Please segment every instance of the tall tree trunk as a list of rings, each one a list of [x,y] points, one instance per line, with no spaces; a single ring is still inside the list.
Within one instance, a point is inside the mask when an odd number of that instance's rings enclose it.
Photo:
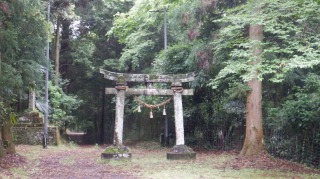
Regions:
[[[65,79],[69,78],[70,73],[73,73],[68,69],[71,68],[72,70],[72,65],[71,67],[72,62],[72,58],[70,54],[71,49],[70,46],[70,41],[72,33],[72,31],[70,27],[71,26],[71,22],[70,21],[65,19],[61,19],[61,39],[60,58],[61,56],[60,63],[61,68],[60,70],[61,78]],[[67,91],[70,86],[69,84],[68,86],[65,90]],[[70,83],[72,83],[71,81]]]
[[[12,124],[11,122],[10,115],[8,114],[5,115],[4,120],[1,127],[1,136],[3,147],[5,148],[6,152],[6,153],[11,154],[16,153],[15,146],[13,138]],[[10,105],[9,103],[5,103],[5,108],[10,109]],[[1,98],[0,101],[2,100]]]
[[[5,149],[3,145],[2,138],[2,134],[1,136],[2,131],[0,126],[0,158],[7,156],[5,155],[7,154]]]
[[[58,85],[59,75],[59,66],[60,58],[59,60],[60,54],[60,29],[61,21],[60,14],[57,19],[56,37],[56,41],[55,54],[55,85]]]
[[[1,132],[2,134],[2,140],[7,153],[11,154],[16,153],[15,146],[13,138],[12,126],[10,120],[7,121],[3,124]]]
[[[256,70],[253,79],[248,82],[248,85],[251,89],[247,96],[246,109],[246,134],[244,144],[239,156],[253,156],[261,154],[266,152],[264,144],[264,139],[262,123],[262,81],[257,80],[258,73]],[[249,39],[252,41],[256,41],[261,42],[263,39],[263,29],[262,25],[251,24],[249,28]],[[262,52],[262,47],[258,44],[254,46],[252,55],[257,59],[252,62],[252,65],[256,65],[260,63],[260,57],[259,57]],[[260,13],[259,0],[256,0],[254,8],[253,15]]]

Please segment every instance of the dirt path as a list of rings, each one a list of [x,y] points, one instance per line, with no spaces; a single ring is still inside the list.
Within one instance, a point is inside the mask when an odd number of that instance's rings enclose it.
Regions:
[[[39,171],[32,178],[58,178],[60,179],[65,178],[87,178],[127,178],[131,177],[125,174],[117,173],[112,173],[112,168],[106,166],[98,163],[99,155],[101,151],[89,150],[81,150],[82,148],[80,147],[75,150],[72,150],[60,152],[56,152],[49,156],[41,156],[40,162],[38,167]]]
[[[101,147],[87,147],[83,146],[59,148],[39,149],[39,146],[34,147],[26,146],[18,146],[18,151],[22,156],[26,156],[26,163],[22,166],[26,169],[28,177],[35,179],[72,179],[94,179],[107,178],[116,179],[137,178],[136,174],[123,171],[111,166],[105,164],[103,160],[100,159],[100,155],[103,150]]]

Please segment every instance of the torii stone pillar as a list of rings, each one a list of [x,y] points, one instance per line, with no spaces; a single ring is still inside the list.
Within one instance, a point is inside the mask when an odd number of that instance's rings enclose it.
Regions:
[[[115,123],[114,140],[113,142],[115,146],[122,146],[123,144],[123,126],[124,112],[125,94],[125,89],[123,84],[117,84],[116,103],[116,110]]]
[[[184,91],[182,87],[182,83],[178,81],[179,82],[173,82],[172,85],[173,94],[174,102],[175,123],[176,140],[176,144],[167,154],[167,159],[173,159],[171,160],[180,159],[194,159],[196,158],[196,154],[192,149],[185,145],[184,134],[184,126],[183,115],[182,96],[182,92]]]
[[[185,145],[184,134],[184,128],[183,115],[182,96],[182,84],[180,83],[177,84],[179,85],[175,84],[172,88],[174,93],[173,96],[174,106],[175,124],[176,141],[176,145]]]
[[[123,146],[123,129],[124,109],[125,100],[126,88],[127,88],[126,83],[118,83],[117,81],[117,84],[115,88],[115,91],[113,91],[113,94],[116,94],[116,107],[115,124],[114,135],[113,146],[111,146],[107,147],[103,153],[101,154],[101,158],[106,159],[116,159],[127,158],[131,158],[132,155],[129,150],[126,146]]]

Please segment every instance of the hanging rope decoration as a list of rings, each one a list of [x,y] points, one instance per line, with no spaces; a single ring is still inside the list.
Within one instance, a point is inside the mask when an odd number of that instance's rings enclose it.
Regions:
[[[170,98],[158,104],[153,104],[155,105],[149,104],[146,103],[136,96],[134,97],[137,102],[143,106],[147,108],[153,109],[154,108],[158,108],[165,105],[171,101],[173,99],[171,98]]]
[[[145,107],[148,108],[150,108],[151,109],[150,114],[150,118],[154,118],[153,117],[152,109],[162,107],[160,106],[164,106],[172,100],[172,98],[170,98],[158,104],[154,104],[154,105],[146,103],[136,96],[134,96],[135,100],[139,103],[138,110],[138,112],[141,112],[140,104]],[[163,115],[166,115],[165,106],[163,110]]]

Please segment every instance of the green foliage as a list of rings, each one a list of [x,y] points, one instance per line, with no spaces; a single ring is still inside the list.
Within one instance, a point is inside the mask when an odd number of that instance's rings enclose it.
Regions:
[[[167,8],[167,3],[157,0],[138,0],[140,1],[135,1],[134,5],[129,12],[125,13],[117,14],[112,28],[108,33],[109,36],[113,36],[119,39],[119,42],[125,44],[125,47],[119,60],[120,64],[118,70],[134,71],[138,71],[150,69],[152,62],[156,55],[156,53],[163,49],[163,34],[164,14],[163,9]],[[170,32],[168,38],[170,41]],[[149,12],[152,11],[158,11],[160,12]],[[170,12],[168,12],[168,16],[170,16]]]
[[[237,81],[233,81],[229,82],[229,84],[230,85],[226,92],[227,95],[230,100],[237,99],[245,99],[247,95],[248,92],[252,90],[252,89],[245,84],[241,82]]]
[[[11,125],[12,125],[16,124],[18,119],[17,115],[13,112],[10,112],[12,109],[5,106],[3,102],[0,101],[0,126],[4,126],[2,125],[7,124],[9,123]]]
[[[60,17],[61,18],[67,20],[71,20],[79,18],[75,13],[75,4],[70,0],[56,0],[51,3],[52,8],[51,9],[51,13],[58,18]]]
[[[137,32],[140,30],[148,28],[154,28],[155,25],[160,22],[155,18],[158,16],[163,14],[161,12],[159,15],[149,12],[151,10],[159,10],[163,9],[167,6],[166,5],[163,1],[157,0],[139,0],[134,2],[134,6],[131,8],[129,12],[125,13],[120,13],[116,14],[116,17],[112,28],[108,33],[109,35],[113,35],[117,37],[118,38],[120,43],[127,43],[131,41],[130,37],[133,32]],[[156,29],[159,30],[161,29]]]
[[[278,156],[313,165],[314,166],[319,166],[318,153],[318,146],[320,146],[320,125],[318,116],[320,115],[319,107],[320,107],[319,97],[320,91],[320,79],[319,75],[310,73],[303,81],[303,85],[294,89],[292,94],[286,97],[285,101],[278,108],[269,108],[268,116],[266,124],[273,133],[267,141],[268,146],[270,150],[274,150],[275,155]]]
[[[54,13],[63,11],[67,11],[66,7],[75,5],[74,12],[77,14],[71,18],[63,20],[60,60],[60,70],[62,81],[65,80],[69,81],[68,84],[62,85],[63,91],[78,97],[75,99],[81,99],[81,103],[76,104],[77,109],[64,113],[65,109],[56,109],[57,114],[51,115],[55,118],[61,118],[58,116],[66,116],[68,123],[68,127],[73,130],[93,130],[97,125],[96,120],[101,115],[100,110],[101,106],[101,95],[98,95],[103,88],[109,83],[99,72],[99,68],[105,68],[104,60],[110,63],[111,59],[118,59],[122,46],[118,43],[116,39],[112,37],[108,38],[106,36],[107,31],[111,29],[114,14],[122,12],[128,9],[132,3],[130,0],[120,0],[77,1],[61,0],[66,3],[55,4],[61,9],[53,9]],[[58,98],[59,94],[53,102],[58,104],[64,101]],[[59,119],[58,122],[61,126],[62,120],[64,119]],[[112,110],[106,116],[111,116]],[[106,68],[111,68],[109,64]],[[114,66],[118,66],[117,62]],[[71,106],[67,108],[73,108]],[[58,93],[61,94],[60,90]],[[73,117],[68,116],[73,115]]]
[[[43,11],[42,1],[38,0],[27,0],[25,1],[17,1],[1,2],[7,5],[4,11],[0,10],[0,59],[1,66],[0,85],[0,96],[10,103],[15,101],[17,94],[19,90],[27,89],[27,86],[34,81],[38,84],[42,78],[40,67],[43,63],[44,59],[44,55],[45,45],[48,38],[49,30]]]
[[[88,68],[89,69],[94,69],[94,67],[92,64],[91,58],[92,58],[94,51],[95,53],[96,48],[93,42],[89,39],[84,38],[76,41],[74,41],[73,46],[72,48],[76,50],[75,51],[71,53],[72,57],[74,58],[74,62],[75,64],[79,64]]]
[[[295,89],[295,93],[287,97],[287,99],[279,108],[275,108],[271,109],[269,114],[270,124],[271,125],[279,126],[279,122],[280,123],[291,126],[293,131],[294,130],[312,131],[313,128],[319,125],[318,121],[318,117],[320,114],[319,108],[320,106],[319,100],[320,88],[320,76],[313,74],[309,74],[307,78],[304,81],[305,83],[303,87],[298,87]]]
[[[83,101],[79,100],[76,96],[65,94],[62,89],[59,86],[53,85],[50,83],[49,88],[50,99],[50,103],[52,108],[52,112],[50,116],[50,121],[51,123],[61,127],[62,126],[63,126],[65,121],[70,122],[75,119],[73,115],[72,117],[72,112],[78,108],[82,102]]]
[[[12,112],[11,112],[9,116],[10,118],[10,123],[13,125],[17,123],[18,122],[18,118],[16,114]]]
[[[119,59],[120,63],[120,67],[118,70],[124,69],[130,71],[132,70],[137,71],[138,67],[142,67],[143,62],[149,58],[153,58],[154,53],[151,53],[155,43],[151,40],[147,40],[149,35],[153,35],[151,34],[145,33],[147,34],[132,34],[132,36],[129,36],[130,40],[133,44],[129,43],[126,48],[122,54],[121,58]],[[137,44],[135,43],[140,42],[142,43]]]
[[[170,46],[167,51],[162,51],[159,55],[155,60],[153,64],[155,71],[155,72],[162,73],[174,74],[185,73],[190,72],[188,71],[189,67],[186,63],[185,59],[189,57],[191,46],[184,44],[178,44],[176,45]]]
[[[233,9],[226,12],[224,17],[216,21],[221,23],[224,27],[220,30],[219,37],[213,43],[216,57],[219,62],[225,64],[225,66],[211,83],[214,88],[226,77],[234,74],[239,75],[243,81],[249,81],[252,77],[253,71],[259,71],[258,78],[262,81],[268,74],[269,80],[276,82],[281,82],[289,72],[296,68],[310,68],[318,64],[320,55],[319,46],[319,27],[314,25],[320,21],[318,14],[319,5],[313,1],[293,1],[271,0],[265,1],[261,4],[261,13],[252,17],[251,2]],[[250,24],[259,24],[264,26],[264,39],[262,43],[252,41],[248,41],[247,29]],[[260,62],[256,65],[250,65],[255,59],[252,55],[253,47],[258,45],[263,49],[263,53],[259,56]]]

